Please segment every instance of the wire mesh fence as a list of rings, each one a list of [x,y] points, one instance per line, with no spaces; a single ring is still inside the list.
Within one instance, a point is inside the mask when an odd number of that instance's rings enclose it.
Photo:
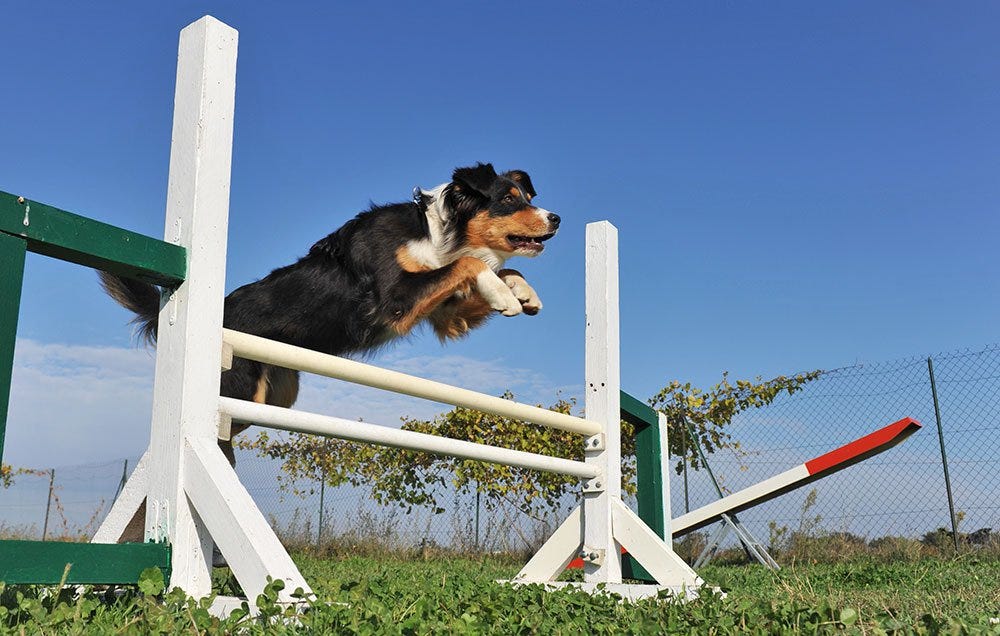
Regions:
[[[982,349],[829,370],[793,396],[783,396],[768,407],[742,414],[732,422],[731,433],[741,444],[740,451],[722,451],[708,458],[711,467],[728,492],[744,488],[909,415],[922,423],[923,428],[899,446],[855,466],[741,513],[740,520],[764,543],[776,543],[783,533],[840,533],[870,542],[881,537],[912,537],[932,541],[963,536],[972,543],[997,541],[992,529],[1000,526],[1000,348],[995,345]],[[671,499],[674,512],[700,507],[718,497],[705,472],[688,470],[676,477]]]
[[[964,545],[997,544],[1000,515],[1000,346],[873,364],[865,364],[828,371],[792,396],[782,396],[769,406],[737,416],[729,428],[740,449],[718,451],[707,459],[725,491],[737,491],[907,416],[917,419],[924,427],[903,444],[834,475],[740,513],[741,522],[763,543],[773,547],[794,533],[836,533],[865,543],[888,536],[950,542],[961,536]],[[377,505],[363,487],[326,488],[320,483],[297,483],[295,493],[278,489],[280,463],[244,452],[238,457],[237,472],[267,518],[287,543],[304,544],[374,540],[384,545],[417,548],[443,547],[481,551],[528,551],[540,544],[573,502],[543,519],[529,518],[510,507],[489,511],[474,493],[439,492],[438,502],[444,513]],[[92,533],[112,503],[125,475],[136,464],[137,457],[98,464],[34,469],[15,475],[14,486],[0,490],[0,537],[80,538]],[[705,505],[719,497],[705,470],[688,470],[672,475],[671,502],[674,515]]]

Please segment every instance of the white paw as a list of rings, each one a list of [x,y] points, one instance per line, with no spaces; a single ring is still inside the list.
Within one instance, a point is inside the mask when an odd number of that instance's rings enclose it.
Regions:
[[[543,306],[539,297],[535,291],[526,281],[521,275],[512,273],[508,274],[501,273],[501,278],[521,304],[524,313],[531,315],[537,314]]]
[[[480,294],[489,304],[491,308],[506,316],[514,316],[523,312],[521,303],[508,286],[490,270],[486,270],[477,276],[477,289]]]

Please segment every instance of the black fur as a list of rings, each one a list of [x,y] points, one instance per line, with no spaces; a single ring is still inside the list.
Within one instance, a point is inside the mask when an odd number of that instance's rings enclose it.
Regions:
[[[306,255],[293,264],[275,270],[262,279],[236,289],[224,299],[224,327],[338,356],[372,351],[402,334],[398,322],[452,274],[462,250],[469,244],[470,221],[479,214],[489,224],[521,211],[537,212],[529,199],[536,195],[529,176],[521,170],[498,175],[489,163],[467,168],[458,168],[443,192],[452,259],[439,268],[426,271],[406,271],[399,262],[398,251],[410,241],[430,238],[427,207],[435,203],[425,194],[415,202],[375,206],[345,223],[342,227],[314,244]],[[223,373],[220,394],[250,401],[259,393],[262,377],[271,389],[283,382],[295,384],[290,398],[268,395],[267,402],[289,407],[297,390],[297,373],[237,358],[231,370]],[[160,293],[154,286],[101,272],[103,287],[116,301],[137,314],[140,335],[149,342],[155,340]],[[549,213],[547,233],[531,235],[540,242],[552,236],[560,219]],[[421,314],[415,324],[430,317]],[[470,329],[486,318],[471,322]],[[521,196],[513,196],[512,189],[519,190]]]

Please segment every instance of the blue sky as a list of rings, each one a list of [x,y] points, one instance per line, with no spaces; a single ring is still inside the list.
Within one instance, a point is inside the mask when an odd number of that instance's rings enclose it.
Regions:
[[[546,303],[539,317],[497,318],[469,338],[444,349],[425,333],[385,354],[383,362],[496,393],[509,385],[531,400],[551,401],[558,390],[571,395],[583,381],[583,224],[608,218],[621,230],[623,385],[643,399],[675,377],[707,386],[728,368],[736,376],[773,375],[996,342],[1000,179],[1000,42],[995,35],[1000,9],[995,3],[522,3],[33,3],[5,6],[4,96],[0,103],[0,188],[149,235],[162,236],[177,38],[180,28],[207,12],[239,29],[240,43],[227,287],[232,289],[289,262],[370,202],[406,200],[413,186],[443,183],[454,167],[482,160],[531,173],[541,204],[563,216],[563,230],[538,260],[517,262]],[[132,348],[126,313],[102,295],[92,271],[32,256],[24,289],[6,461],[21,463],[94,461],[137,454],[144,445],[150,353]],[[316,383],[302,401],[386,424],[389,412],[430,413],[437,407],[359,397],[341,386]]]

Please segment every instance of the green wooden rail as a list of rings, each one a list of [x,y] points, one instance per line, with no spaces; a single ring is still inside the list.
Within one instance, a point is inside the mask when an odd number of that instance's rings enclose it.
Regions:
[[[638,515],[661,539],[665,536],[663,503],[661,495],[663,480],[660,457],[668,450],[660,448],[659,419],[656,411],[624,391],[620,391],[620,404],[621,418],[635,426],[636,468]],[[630,556],[626,556],[622,562],[623,577],[655,583],[655,579],[636,561]]]
[[[153,567],[160,569],[164,574],[165,580],[169,580],[171,561],[170,545],[162,543],[138,543],[104,544],[6,540],[0,542],[0,580],[9,585],[17,584],[54,585],[63,582],[67,584],[136,584],[143,570]]]
[[[186,272],[187,252],[182,247],[132,232],[15,195],[0,191],[0,460],[3,454],[18,316],[26,253],[32,252],[167,287],[174,287],[183,282]],[[76,584],[111,584],[136,583],[140,572],[149,567],[159,567],[169,577],[170,549],[166,544],[140,543],[111,545],[28,541],[0,541],[0,581],[25,584],[56,584],[62,581],[66,567],[70,565],[66,582]]]
[[[0,232],[26,240],[28,251],[165,286],[177,286],[184,280],[186,269],[186,250],[182,247],[113,226],[15,195],[0,191]]]

